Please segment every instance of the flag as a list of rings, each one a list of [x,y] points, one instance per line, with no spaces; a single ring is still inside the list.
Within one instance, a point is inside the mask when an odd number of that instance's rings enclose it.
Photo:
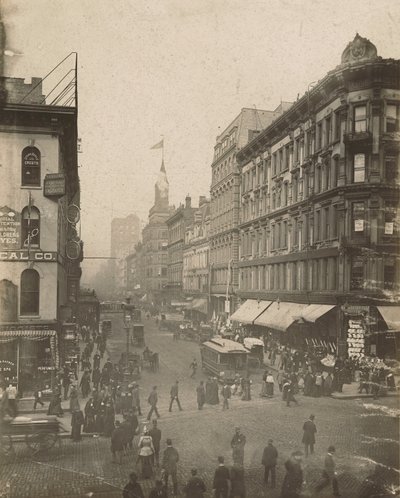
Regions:
[[[162,139],[161,141],[156,144],[152,147],[151,146],[151,150],[155,149],[159,149],[164,147],[164,140]]]

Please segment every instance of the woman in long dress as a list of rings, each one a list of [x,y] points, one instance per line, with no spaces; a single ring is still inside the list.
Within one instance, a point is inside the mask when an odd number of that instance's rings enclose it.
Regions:
[[[80,385],[82,393],[83,398],[86,398],[89,394],[91,392],[90,381],[90,372],[87,370],[85,370],[81,379]]]
[[[144,433],[141,437],[139,441],[139,453],[138,457],[141,463],[142,475],[143,478],[148,479],[152,477],[153,471],[152,466],[153,458],[154,452],[155,454],[152,438],[149,433],[146,426]]]

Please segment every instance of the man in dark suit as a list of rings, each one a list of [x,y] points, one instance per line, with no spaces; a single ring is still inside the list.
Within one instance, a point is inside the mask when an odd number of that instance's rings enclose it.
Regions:
[[[272,439],[268,439],[268,445],[264,449],[262,460],[262,465],[264,465],[265,470],[264,474],[264,478],[265,486],[269,485],[268,484],[269,474],[271,474],[271,488],[275,488],[276,482],[276,467],[277,463],[278,453],[277,449],[274,447]]]
[[[182,411],[182,409],[178,395],[179,385],[179,381],[177,380],[174,385],[172,385],[170,392],[170,399],[169,412],[173,411],[172,410],[172,405],[174,401],[176,401],[178,405],[179,411]]]
[[[171,439],[167,439],[167,447],[163,455],[163,459],[162,466],[164,470],[164,482],[167,489],[169,476],[171,476],[173,485],[173,495],[176,496],[178,495],[177,470],[177,464],[179,460],[179,455],[177,450],[172,447],[172,443]]]
[[[158,468],[159,464],[159,457],[160,447],[161,435],[161,431],[157,426],[157,420],[153,420],[152,424],[153,424],[152,428],[149,432],[149,434],[152,438],[154,450],[155,464]]]
[[[230,474],[228,468],[224,464],[224,457],[220,456],[218,458],[218,466],[215,471],[213,483],[213,488],[215,491],[215,498],[227,498],[228,494],[230,478]]]
[[[333,456],[335,452],[335,446],[329,446],[327,452],[325,459],[321,482],[317,485],[316,490],[319,494],[322,489],[332,483],[333,493],[334,496],[337,497],[341,496],[339,492],[335,462]]]
[[[305,456],[307,457],[309,453],[314,454],[315,434],[318,431],[314,422],[315,417],[312,413],[308,420],[304,423],[303,428],[304,433],[303,434],[302,442],[305,447]]]

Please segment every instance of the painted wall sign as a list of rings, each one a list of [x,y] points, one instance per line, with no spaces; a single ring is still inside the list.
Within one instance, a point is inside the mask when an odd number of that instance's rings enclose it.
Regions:
[[[57,252],[46,252],[35,250],[19,250],[15,251],[0,251],[0,261],[10,261],[8,262],[17,261],[36,261],[53,262],[57,262]]]
[[[56,173],[58,174],[46,174],[44,181],[44,196],[51,197],[57,197],[65,195],[66,185],[65,178],[64,174]]]
[[[17,212],[10,208],[6,206],[0,208],[0,249],[10,250],[12,249],[16,249],[21,247],[20,235],[21,231],[21,215]]]

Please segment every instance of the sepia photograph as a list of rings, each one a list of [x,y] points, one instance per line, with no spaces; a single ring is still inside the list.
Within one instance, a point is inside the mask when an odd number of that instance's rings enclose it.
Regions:
[[[400,2],[385,0],[0,0],[0,498],[392,498],[400,493]]]

